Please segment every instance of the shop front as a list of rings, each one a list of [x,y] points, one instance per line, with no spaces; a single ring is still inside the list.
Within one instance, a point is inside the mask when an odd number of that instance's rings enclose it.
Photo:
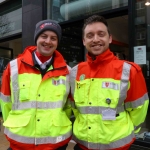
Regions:
[[[0,57],[7,58],[11,59],[15,57],[20,53],[22,52],[21,34],[22,30],[22,4],[20,0],[8,1],[3,1],[5,0],[1,1],[0,2],[0,38]],[[11,53],[8,55],[5,54],[11,49],[12,49],[13,53]]]

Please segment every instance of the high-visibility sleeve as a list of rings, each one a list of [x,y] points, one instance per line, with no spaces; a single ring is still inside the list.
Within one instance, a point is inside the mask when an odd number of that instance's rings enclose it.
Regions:
[[[77,117],[79,113],[75,105],[75,103],[72,95],[70,91],[70,93],[68,99],[68,100],[67,104],[70,109],[69,108],[70,113],[69,111],[70,115],[69,117],[73,117],[72,116],[76,118]]]
[[[72,112],[70,101],[70,99],[68,98],[66,103],[64,107],[64,112],[65,110],[67,117],[68,115],[69,120],[71,118]]]
[[[138,69],[138,71],[132,68],[134,70],[131,70],[130,86],[125,103],[126,109],[128,112],[133,123],[135,127],[135,131],[138,132],[145,120],[147,113],[149,102],[145,80],[144,78],[141,70],[139,71]]]
[[[139,132],[141,127],[142,127],[142,123],[144,123],[146,117],[148,106],[149,101],[147,99],[144,104],[138,107],[133,109],[134,110],[129,111],[130,116],[135,128],[135,131],[136,133]]]
[[[1,94],[0,99],[2,112],[3,116],[3,120],[5,121],[7,119],[8,115],[11,110],[12,105],[11,100],[10,84],[10,74],[9,67],[10,69],[9,64],[6,69],[4,71],[2,77],[1,92]]]

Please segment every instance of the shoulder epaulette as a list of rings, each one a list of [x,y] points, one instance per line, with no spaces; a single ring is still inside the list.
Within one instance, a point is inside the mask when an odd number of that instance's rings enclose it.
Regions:
[[[137,71],[141,71],[141,67],[137,64],[133,62],[126,61],[126,63],[127,63],[133,66]]]

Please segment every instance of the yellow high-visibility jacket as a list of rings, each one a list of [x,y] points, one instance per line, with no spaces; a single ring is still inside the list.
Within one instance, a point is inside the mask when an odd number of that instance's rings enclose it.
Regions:
[[[137,65],[133,63],[120,60],[114,56],[112,52],[109,49],[97,57],[94,61],[88,54],[87,61],[79,64],[72,69],[70,75],[71,87],[71,91],[74,101],[74,106],[73,110],[76,117],[73,127],[73,135],[74,139],[79,145],[82,149],[107,150],[120,150],[125,149],[132,144],[135,139],[134,132],[137,132],[140,128],[146,117],[149,100],[146,87],[145,80],[142,74],[141,68]]]
[[[42,79],[41,73],[34,65],[32,57],[32,53],[36,50],[36,47],[32,46],[31,47],[27,47],[22,55],[16,59],[12,60],[8,65],[3,74],[2,82],[1,95],[1,103],[4,121],[5,131],[4,131],[10,142],[13,140],[17,142],[17,144],[24,143],[24,147],[27,144],[40,145],[42,144],[49,145],[50,148],[55,149],[64,145],[68,143],[71,137],[72,133],[72,124],[67,115],[65,111],[65,106],[70,89],[69,82],[69,68],[66,64],[61,54],[56,50],[53,55],[54,59],[53,64],[49,68],[46,73]]]

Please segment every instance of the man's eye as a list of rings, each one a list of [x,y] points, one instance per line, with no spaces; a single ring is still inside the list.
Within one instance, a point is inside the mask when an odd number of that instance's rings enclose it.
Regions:
[[[92,35],[87,35],[87,38],[92,38]]]
[[[101,37],[105,36],[103,34],[99,34],[100,38]]]
[[[101,37],[103,37],[105,34],[103,32],[101,33],[97,34]]]
[[[56,38],[52,38],[53,41],[56,41],[58,39]]]
[[[43,36],[40,37],[45,38],[47,37],[43,35]]]

